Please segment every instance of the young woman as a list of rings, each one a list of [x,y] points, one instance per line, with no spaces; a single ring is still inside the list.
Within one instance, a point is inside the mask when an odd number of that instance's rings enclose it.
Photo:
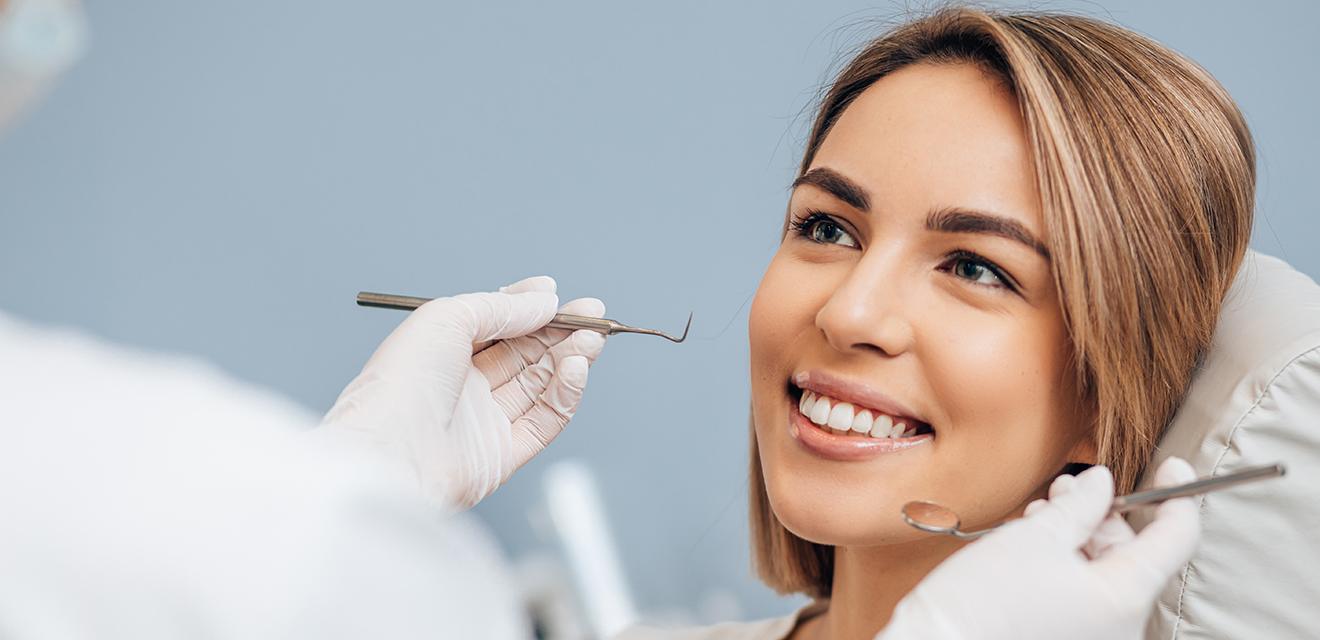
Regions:
[[[863,638],[883,629],[897,601],[962,543],[913,531],[899,517],[904,502],[925,498],[953,508],[973,530],[1016,516],[1070,466],[1102,463],[1114,470],[1117,491],[1131,490],[1210,340],[1221,301],[1249,242],[1254,191],[1254,150],[1245,121],[1224,89],[1200,67],[1158,44],[1125,29],[1082,17],[949,9],[899,27],[870,43],[841,72],[821,104],[790,199],[782,243],[764,275],[749,318],[752,391],[751,526],[756,564],[763,581],[782,592],[803,592],[819,600],[796,618],[793,638]]]

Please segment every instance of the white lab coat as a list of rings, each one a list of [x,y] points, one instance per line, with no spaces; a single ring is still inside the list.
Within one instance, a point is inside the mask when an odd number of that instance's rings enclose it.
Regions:
[[[513,587],[494,547],[467,516],[444,516],[425,502],[389,464],[306,435],[314,418],[278,397],[249,388],[191,360],[147,355],[107,345],[74,333],[34,329],[0,313],[0,616],[0,638],[524,638],[530,636]]]

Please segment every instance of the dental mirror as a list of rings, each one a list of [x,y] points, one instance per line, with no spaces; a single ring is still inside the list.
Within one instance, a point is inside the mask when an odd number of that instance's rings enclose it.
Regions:
[[[1283,476],[1286,470],[1281,463],[1246,468],[1237,472],[1220,476],[1203,478],[1183,484],[1135,493],[1115,498],[1110,513],[1122,513],[1141,506],[1157,504],[1169,499],[1200,494],[1262,479]],[[902,514],[906,523],[915,528],[926,532],[952,536],[964,540],[974,540],[992,531],[998,526],[971,532],[960,531],[960,518],[956,512],[939,504],[927,501],[911,501],[902,506]]]
[[[905,504],[902,508],[902,513],[905,521],[911,526],[920,530],[932,533],[949,535],[963,539],[972,540],[982,535],[985,531],[966,533],[959,530],[960,524],[960,519],[954,511],[936,503],[925,501],[913,501]]]

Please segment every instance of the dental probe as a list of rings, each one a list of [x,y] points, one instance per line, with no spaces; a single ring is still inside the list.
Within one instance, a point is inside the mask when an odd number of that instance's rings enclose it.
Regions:
[[[611,319],[559,313],[545,326],[573,330],[584,329],[591,330],[607,335],[626,332],[660,336],[677,344],[685,340],[692,321],[692,314],[690,313],[682,335],[677,338],[658,330],[628,326]],[[370,292],[358,292],[356,301],[359,306],[400,310],[414,310],[432,299],[427,298]]]

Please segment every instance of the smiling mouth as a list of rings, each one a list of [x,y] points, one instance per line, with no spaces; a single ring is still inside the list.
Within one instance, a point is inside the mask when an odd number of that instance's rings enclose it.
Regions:
[[[808,424],[835,436],[873,441],[908,442],[933,438],[936,431],[927,423],[910,416],[892,413],[846,401],[817,390],[804,389],[789,381],[787,385],[788,397],[792,399],[802,423]]]

